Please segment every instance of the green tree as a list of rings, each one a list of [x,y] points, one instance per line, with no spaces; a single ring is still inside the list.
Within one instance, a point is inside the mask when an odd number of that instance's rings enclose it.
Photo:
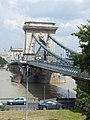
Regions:
[[[74,57],[75,65],[79,65],[82,71],[86,70],[90,75],[90,20],[88,20],[88,24],[86,25],[82,25],[82,24],[79,26],[78,27],[79,31],[75,33],[71,34],[74,35],[77,37],[78,37],[80,45],[80,46],[82,50],[81,54],[75,55]]]
[[[0,56],[0,65],[2,66],[8,63],[7,62],[4,58],[3,58]]]
[[[81,110],[83,115],[86,115],[86,120],[90,120],[90,94],[87,93],[83,91],[79,88],[77,88],[76,91],[78,95],[77,100],[77,105],[80,109]]]
[[[79,26],[78,27],[79,31],[75,33],[71,34],[74,35],[77,37],[78,37],[80,46],[82,50],[81,54],[78,54],[73,56],[74,58],[74,64],[79,66],[81,70],[82,71],[86,70],[90,75],[90,20],[88,20],[88,24],[86,25],[82,25],[82,24]],[[90,93],[88,93],[84,91],[83,91],[79,88],[77,88],[77,96],[78,94],[77,99],[77,101],[79,108],[83,111],[81,112],[87,116],[86,120],[90,120]]]

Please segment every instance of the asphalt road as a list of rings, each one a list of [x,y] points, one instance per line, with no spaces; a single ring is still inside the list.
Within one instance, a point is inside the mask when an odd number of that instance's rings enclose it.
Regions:
[[[7,108],[10,110],[25,110],[26,109],[26,105],[6,105],[6,109]],[[38,103],[29,103],[28,105],[28,109],[31,110],[37,110],[38,106]]]

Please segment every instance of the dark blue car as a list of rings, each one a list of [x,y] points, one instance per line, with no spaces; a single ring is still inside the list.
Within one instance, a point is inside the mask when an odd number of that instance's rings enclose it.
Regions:
[[[64,109],[64,108],[63,104],[56,102],[49,101],[46,101],[38,103],[38,109],[40,110],[44,110],[49,109],[47,110],[58,109]]]

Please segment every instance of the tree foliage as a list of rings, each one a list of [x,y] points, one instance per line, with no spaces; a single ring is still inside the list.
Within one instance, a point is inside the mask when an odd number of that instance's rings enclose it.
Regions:
[[[79,27],[78,25],[79,32],[74,33],[71,35],[76,35],[74,36],[78,37],[80,46],[82,49],[82,50],[81,54],[75,55],[74,57],[75,65],[79,65],[82,71],[86,70],[90,75],[90,20],[88,20],[88,24],[86,25],[82,25],[82,23]]]
[[[79,88],[77,88],[76,91],[78,95],[77,100],[77,105],[81,110],[83,115],[86,115],[86,120],[90,120],[90,94],[87,93],[83,91]]]
[[[0,56],[0,65],[2,66],[8,63],[7,62],[4,58],[3,58]]]
[[[82,24],[79,26],[78,27],[79,31],[75,33],[71,34],[74,35],[77,37],[78,37],[80,46],[82,50],[81,54],[78,54],[74,56],[74,64],[79,66],[83,72],[85,69],[90,75],[90,20],[88,20],[88,24],[86,25],[82,25]],[[82,113],[86,115],[87,116],[86,120],[90,120],[90,94],[83,91],[79,88],[77,88],[77,96],[78,94],[77,98],[78,102],[77,101],[78,105],[82,111]]]

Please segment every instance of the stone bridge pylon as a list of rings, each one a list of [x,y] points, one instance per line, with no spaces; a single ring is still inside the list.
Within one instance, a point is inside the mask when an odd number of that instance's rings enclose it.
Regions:
[[[23,29],[25,32],[25,39],[24,54],[24,59],[25,61],[28,55],[28,59],[34,59],[35,55],[36,46],[36,42],[34,38],[33,40],[33,34],[39,38],[40,39],[41,37],[42,41],[41,42],[49,49],[53,52],[55,51],[54,44],[54,42],[53,42],[48,39],[48,35],[50,34],[50,35],[54,36],[55,33],[58,27],[55,26],[55,23],[47,22],[25,22],[24,27],[23,25]]]
[[[39,53],[44,55],[41,55],[45,57],[44,58],[40,58],[40,56],[38,57],[41,59],[46,60],[46,54],[44,50],[40,50],[42,51],[40,53],[39,48],[36,51],[38,45],[37,44],[34,38],[33,37],[33,33],[40,41],[40,43],[41,41],[43,45],[52,52],[55,52],[55,45],[53,41],[49,39],[49,35],[53,36],[54,38],[55,34],[55,33],[58,28],[59,27],[55,26],[57,24],[50,22],[36,22],[28,21],[30,22],[25,22],[24,27],[23,25],[23,29],[25,32],[25,39],[24,54],[24,58],[22,59],[27,60],[33,60],[37,59],[35,57],[39,50]],[[50,71],[38,68],[36,68],[32,67],[32,72],[29,77],[31,83],[32,82],[48,83],[49,83],[54,81],[55,83],[57,79],[57,82],[59,78],[60,80],[60,75],[57,75],[60,73],[53,73]],[[50,61],[54,61],[53,60],[52,56],[49,56]]]

